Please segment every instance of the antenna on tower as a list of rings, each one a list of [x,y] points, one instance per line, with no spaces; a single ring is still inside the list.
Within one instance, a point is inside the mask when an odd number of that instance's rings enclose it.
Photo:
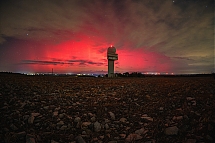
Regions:
[[[53,74],[53,67],[52,69],[52,76]]]

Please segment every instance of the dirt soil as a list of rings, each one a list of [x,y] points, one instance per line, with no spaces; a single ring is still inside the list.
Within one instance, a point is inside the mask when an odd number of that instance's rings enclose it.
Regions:
[[[115,143],[131,142],[156,143],[161,143],[168,142],[177,143],[181,142],[186,143],[204,143],[215,142],[215,80],[211,77],[157,77],[135,78],[105,78],[81,77],[39,76],[9,75],[0,76],[0,142],[6,143],[13,142],[21,143],[22,142],[33,143],[37,142],[58,143],[68,142],[73,143],[96,142],[100,143],[104,142]]]

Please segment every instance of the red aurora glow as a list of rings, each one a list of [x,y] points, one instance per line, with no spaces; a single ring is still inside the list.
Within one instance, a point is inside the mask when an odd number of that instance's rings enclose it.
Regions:
[[[194,73],[211,72],[213,69],[214,49],[213,28],[213,0],[198,1],[194,3],[185,1],[170,1],[166,0],[159,2],[155,0],[149,1],[93,1],[80,1],[72,0],[70,1],[39,1],[31,1],[21,2],[17,1],[9,2],[1,2],[2,9],[0,15],[1,19],[0,32],[0,71],[25,72],[51,72],[53,68],[55,73],[98,73],[107,73],[107,48],[112,45],[116,47],[118,55],[118,59],[115,63],[115,72],[148,72],[171,73]]]

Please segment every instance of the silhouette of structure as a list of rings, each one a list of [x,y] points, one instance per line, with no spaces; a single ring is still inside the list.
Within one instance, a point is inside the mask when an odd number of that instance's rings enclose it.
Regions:
[[[116,48],[111,46],[111,47],[108,48],[107,52],[108,66],[108,77],[114,77],[114,61],[117,60],[118,60],[118,54],[116,54]]]

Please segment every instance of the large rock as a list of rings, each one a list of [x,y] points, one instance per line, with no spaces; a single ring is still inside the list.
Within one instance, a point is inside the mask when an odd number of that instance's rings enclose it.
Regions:
[[[66,130],[68,128],[66,127],[68,126],[64,125],[59,129],[62,130]]]
[[[28,134],[26,136],[26,143],[35,143],[34,135]]]
[[[24,108],[26,104],[27,103],[22,103],[21,107],[19,108]]]
[[[178,130],[180,130],[176,127],[178,126],[172,126],[174,127],[169,127],[165,129],[165,134],[168,135],[177,135],[178,134]]]
[[[186,98],[188,102],[189,101],[195,100],[195,98],[189,97]]]
[[[120,120],[119,121],[123,123],[124,123],[128,120],[125,118],[120,118]]]
[[[11,123],[10,128],[15,131],[19,129],[13,124],[12,125]]]
[[[58,115],[58,111],[54,111],[53,114],[53,116],[57,116]]]
[[[101,129],[101,125],[97,120],[94,124],[94,130],[95,132],[99,132]]]
[[[59,142],[52,140],[51,139],[51,143],[59,143]]]
[[[81,118],[80,117],[76,117],[74,120],[74,122],[80,122],[81,120]]]
[[[109,114],[112,120],[115,120],[115,116],[114,113],[110,112],[109,113]]]
[[[74,139],[76,139],[77,143],[86,143],[84,139],[83,140],[82,136],[78,136]]]
[[[31,113],[31,117],[32,116],[36,117],[40,115],[40,113]]]
[[[150,117],[146,114],[144,114],[144,116],[143,114],[141,118],[146,120],[149,121],[153,121],[153,118]]]
[[[84,128],[84,129],[88,128],[89,125],[91,125],[91,122],[83,122],[82,124],[82,128]]]
[[[129,134],[125,140],[125,142],[132,142],[142,139],[142,136],[141,136],[137,134]]]
[[[109,125],[106,123],[104,126],[106,130],[109,129]]]
[[[145,130],[146,129],[142,128],[140,129],[135,131],[135,134],[142,135],[144,134]]]
[[[175,116],[174,115],[173,120],[182,120],[183,118],[183,116]]]
[[[50,109],[49,108],[49,106],[44,106],[43,108],[46,110]]]
[[[28,119],[28,123],[31,124],[33,124],[35,117],[31,115]]]
[[[64,114],[60,114],[58,115],[61,120],[64,116]]]
[[[93,116],[91,119],[92,122],[95,122],[96,120],[95,116],[94,118]]]
[[[64,125],[64,122],[63,121],[60,121],[56,124],[60,126]]]
[[[23,131],[15,134],[19,137],[23,137],[27,134],[25,133],[27,132]]]

